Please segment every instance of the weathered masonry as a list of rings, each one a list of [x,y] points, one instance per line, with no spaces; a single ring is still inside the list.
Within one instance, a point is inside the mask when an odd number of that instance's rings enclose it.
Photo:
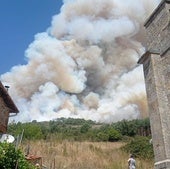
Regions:
[[[143,64],[145,80],[147,95],[149,109],[149,113],[151,126],[153,145],[154,149],[155,161],[155,169],[170,169],[170,0],[163,0],[155,10],[145,24],[146,31],[147,37],[147,52],[139,59],[138,63]]]
[[[10,115],[14,115],[19,112],[17,108],[9,95],[6,88],[5,88],[1,82],[0,83],[0,133],[6,133],[8,124],[8,120]]]

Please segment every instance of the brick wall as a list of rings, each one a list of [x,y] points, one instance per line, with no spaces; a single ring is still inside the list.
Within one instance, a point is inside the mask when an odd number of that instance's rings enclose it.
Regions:
[[[6,133],[8,123],[9,111],[8,107],[6,106],[2,98],[0,96],[0,133]]]

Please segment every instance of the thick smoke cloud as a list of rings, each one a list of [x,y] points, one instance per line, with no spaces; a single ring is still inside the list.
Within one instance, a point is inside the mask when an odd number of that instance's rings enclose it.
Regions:
[[[145,89],[142,66],[137,65],[137,61],[146,49],[144,48],[145,36],[143,26],[144,22],[158,4],[157,0],[109,0],[105,1],[101,0],[65,0],[60,13],[52,18],[51,27],[45,32],[35,35],[35,39],[29,46],[25,53],[28,63],[25,65],[18,65],[12,68],[11,71],[1,75],[1,79],[4,84],[10,85],[10,94],[20,111],[15,120],[24,122],[35,120],[41,121],[55,119],[61,117],[68,117],[89,119],[101,122],[115,122],[124,119],[130,119],[139,118],[147,115],[147,107]]]

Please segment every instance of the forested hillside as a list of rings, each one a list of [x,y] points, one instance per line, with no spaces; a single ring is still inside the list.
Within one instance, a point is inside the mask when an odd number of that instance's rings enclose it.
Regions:
[[[67,118],[69,119],[63,118],[61,118],[56,120],[47,122],[41,122],[33,121],[29,123],[21,123],[21,122],[10,124],[8,128],[8,133],[13,135],[16,137],[22,134],[23,132],[23,140],[30,140],[45,139],[43,140],[52,139],[61,139],[61,140],[65,139],[75,141],[111,141],[109,142],[121,140],[125,137],[123,136],[128,136],[132,137],[137,135],[144,136],[150,136],[150,126],[149,119],[141,119],[133,120],[129,121],[125,120],[115,123],[109,124],[97,123],[93,121],[89,120],[79,119]]]

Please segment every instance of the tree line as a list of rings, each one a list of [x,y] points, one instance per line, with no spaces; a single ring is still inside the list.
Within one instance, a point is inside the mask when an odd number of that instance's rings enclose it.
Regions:
[[[33,121],[28,123],[21,123],[21,122],[9,124],[8,129],[8,133],[12,135],[17,138],[18,137],[23,133],[23,135],[22,139],[25,140],[35,140],[42,139],[47,140],[54,139],[63,140],[65,139],[73,141],[109,141],[113,142],[114,141],[118,141],[122,139],[126,136],[133,137],[138,135],[143,136],[150,136],[151,132],[150,131],[150,127],[149,118],[143,119],[138,119],[127,121],[129,120],[124,120],[114,123],[109,124],[99,123],[95,122],[91,120],[78,119],[68,118],[60,118],[55,120],[42,122]]]

